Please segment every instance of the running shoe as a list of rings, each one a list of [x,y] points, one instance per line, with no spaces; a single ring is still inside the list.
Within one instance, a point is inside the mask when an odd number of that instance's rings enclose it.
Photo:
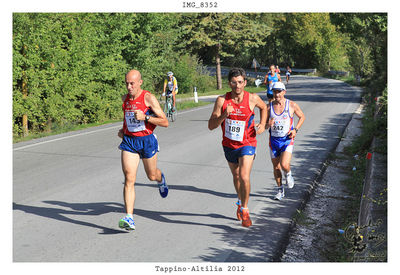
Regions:
[[[283,199],[285,195],[284,193],[284,189],[280,189],[282,190],[279,190],[277,194],[275,195],[274,199],[277,200],[281,200]]]
[[[287,184],[289,189],[293,188],[294,186],[294,180],[291,174],[287,176],[286,179],[286,184]]]
[[[241,209],[241,204],[240,206],[239,202],[234,203],[237,205],[237,214],[236,212],[238,221],[241,221],[242,219],[242,217],[240,209]]]
[[[135,230],[135,224],[132,218],[131,218],[127,216],[126,216],[120,220],[119,223],[119,227],[123,229],[130,230]]]
[[[248,208],[244,209],[246,208],[241,208],[242,224],[243,227],[250,227],[252,224],[252,222],[249,215],[249,210]]]
[[[167,197],[168,193],[168,186],[167,186],[165,178],[163,172],[162,175],[162,181],[160,182],[158,182],[159,192],[162,198],[163,198]]]

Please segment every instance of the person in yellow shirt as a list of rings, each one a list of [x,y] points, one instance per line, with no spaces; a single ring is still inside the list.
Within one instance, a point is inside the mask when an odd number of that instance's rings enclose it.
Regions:
[[[173,103],[173,109],[175,112],[175,97],[177,92],[178,94],[178,86],[176,78],[173,76],[173,72],[168,72],[167,75],[167,79],[165,79],[164,84],[163,91],[163,95],[166,95],[166,98],[172,95]],[[167,93],[165,93],[167,88],[168,88]]]

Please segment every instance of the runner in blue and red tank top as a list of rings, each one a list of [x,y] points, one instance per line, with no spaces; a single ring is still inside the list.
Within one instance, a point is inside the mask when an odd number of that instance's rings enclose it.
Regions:
[[[209,129],[213,130],[221,125],[223,139],[222,143],[226,159],[233,175],[234,186],[238,196],[237,209],[237,218],[242,221],[242,226],[249,227],[252,223],[249,214],[248,205],[250,190],[250,174],[255,155],[257,142],[256,135],[264,132],[267,115],[266,112],[267,106],[257,94],[251,94],[243,90],[247,84],[245,71],[240,68],[234,68],[230,70],[228,77],[230,86],[232,90],[224,95],[217,98],[208,125]],[[260,108],[260,123],[256,125],[254,121],[254,107]]]
[[[152,110],[147,106],[146,106],[144,98],[149,91],[143,90],[139,97],[136,99],[131,98],[128,96],[126,96],[122,106],[124,113],[123,131],[124,135],[133,136],[144,136],[151,135],[156,126],[156,125],[149,122],[145,120],[140,121],[135,119],[135,111],[138,110],[142,111],[145,115],[149,116],[154,114]]]
[[[250,109],[249,98],[250,100],[250,93],[244,91],[243,101],[238,104],[236,104],[232,97],[231,92],[226,93],[224,103],[222,107],[222,113],[226,110],[228,105],[232,106],[234,111],[225,120],[221,125],[223,137],[222,145],[229,148],[233,149],[237,149],[246,146],[257,147],[256,132],[254,125],[254,111]]]
[[[281,168],[285,173],[286,183],[290,189],[294,187],[294,181],[291,170],[290,165],[294,143],[294,139],[299,129],[302,125],[305,119],[305,116],[300,107],[295,102],[285,98],[286,90],[285,85],[281,82],[276,82],[271,86],[274,96],[273,101],[269,104],[267,113],[268,117],[268,124],[270,135],[269,143],[271,160],[273,165],[274,176],[278,187],[278,191],[274,198],[277,200],[281,200],[285,195],[282,183],[282,175]],[[296,127],[293,127],[293,122],[294,114],[299,118]]]
[[[135,184],[138,165],[141,158],[147,175],[150,181],[157,181],[161,197],[165,198],[168,194],[168,187],[166,183],[164,175],[157,167],[157,153],[159,149],[157,138],[153,133],[156,126],[168,127],[168,121],[155,96],[148,91],[141,89],[142,81],[140,72],[136,70],[132,70],[126,74],[125,80],[128,93],[122,97],[124,116],[123,128],[119,130],[118,136],[123,139],[119,147],[121,154],[122,169],[125,177],[124,194],[124,199],[126,211],[126,216],[119,221],[119,227],[129,230],[135,230],[135,225],[133,219],[133,214],[135,198]]]
[[[280,73],[278,73],[274,65],[272,65],[270,66],[270,70],[267,74],[264,79],[264,84],[266,84],[267,92],[267,97],[269,102],[271,102],[273,98],[273,93],[271,88],[274,82],[281,82],[281,80]]]

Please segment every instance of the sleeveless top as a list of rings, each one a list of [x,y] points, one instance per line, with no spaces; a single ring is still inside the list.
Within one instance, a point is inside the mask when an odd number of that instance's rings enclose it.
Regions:
[[[224,103],[222,109],[222,113],[226,110],[228,103],[235,109],[224,121],[221,125],[223,137],[222,144],[223,146],[235,149],[245,146],[252,146],[256,147],[257,143],[256,137],[256,133],[254,125],[254,111],[251,110],[249,102],[250,94],[244,90],[244,96],[242,102],[239,104],[235,104],[232,100],[231,96],[231,92],[226,93]]]
[[[289,132],[289,131],[293,129],[293,117],[290,116],[289,108],[290,104],[290,101],[286,98],[285,107],[282,113],[278,115],[274,112],[272,101],[270,104],[270,118],[274,118],[274,124],[269,130],[272,137],[286,137]]]
[[[153,114],[152,110],[146,106],[144,98],[147,93],[151,93],[149,91],[143,90],[141,94],[138,98],[134,100],[130,98],[128,94],[126,98],[123,103],[122,108],[124,112],[124,116],[123,131],[125,135],[134,136],[146,136],[152,134],[154,129],[157,126],[148,122],[136,120],[133,111],[136,110],[140,110],[147,115]]]
[[[271,84],[270,86],[269,82],[272,81],[272,83],[277,82],[279,81],[278,77],[278,73],[277,75],[276,71],[273,77],[272,74],[268,74],[268,92],[271,93],[272,93]]]

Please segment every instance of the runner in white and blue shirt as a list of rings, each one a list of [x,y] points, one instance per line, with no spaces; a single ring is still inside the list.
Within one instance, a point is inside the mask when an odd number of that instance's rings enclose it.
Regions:
[[[269,127],[270,137],[269,143],[271,160],[273,164],[273,169],[274,175],[278,188],[278,192],[274,199],[281,200],[284,196],[284,189],[282,183],[282,170],[284,171],[286,182],[289,188],[293,188],[294,184],[294,180],[292,176],[290,165],[295,137],[299,129],[302,125],[305,119],[304,114],[298,105],[294,102],[285,98],[286,90],[285,85],[281,82],[277,82],[272,84],[273,99],[268,106],[267,117],[267,127]],[[294,114],[299,118],[296,127],[293,127],[294,120],[293,122]]]

